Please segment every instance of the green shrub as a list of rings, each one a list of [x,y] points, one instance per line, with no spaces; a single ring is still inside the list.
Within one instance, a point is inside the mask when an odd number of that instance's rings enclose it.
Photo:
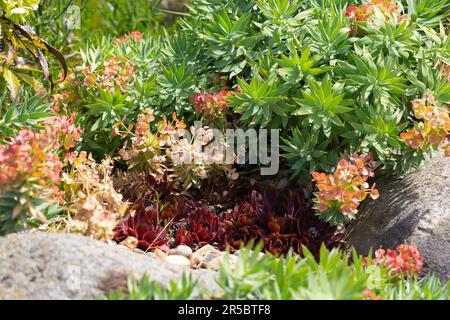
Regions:
[[[136,118],[136,110],[151,107],[158,118],[175,112],[189,124],[196,119],[206,119],[201,113],[197,113],[189,99],[194,93],[203,92],[214,93],[221,89],[230,89],[238,92],[228,98],[229,108],[223,116],[222,124],[226,124],[236,117],[240,118],[239,127],[247,127],[281,129],[285,162],[293,171],[293,177],[308,181],[312,171],[332,171],[339,154],[360,153],[371,153],[382,163],[384,172],[404,174],[422,164],[426,154],[435,150],[414,150],[403,142],[399,135],[407,128],[413,126],[411,102],[429,92],[437,99],[436,109],[450,103],[450,85],[442,67],[450,63],[448,28],[441,19],[450,13],[449,5],[440,6],[442,1],[427,1],[428,5],[415,1],[384,1],[390,9],[374,9],[367,21],[355,22],[348,13],[353,1],[316,1],[280,0],[262,1],[250,0],[216,1],[192,0],[189,4],[188,16],[179,21],[179,29],[176,35],[144,36],[144,41],[130,42],[114,47],[111,38],[89,48],[84,56],[84,66],[100,65],[114,55],[127,58],[137,69],[124,97],[130,113],[125,113],[131,124]],[[124,115],[120,111],[110,118],[110,103],[93,118],[111,119],[103,124],[106,135],[113,122]],[[113,153],[112,148],[105,148],[111,142],[95,135],[90,140],[101,147],[98,152]],[[97,95],[89,98],[87,105],[102,103],[106,100]]]

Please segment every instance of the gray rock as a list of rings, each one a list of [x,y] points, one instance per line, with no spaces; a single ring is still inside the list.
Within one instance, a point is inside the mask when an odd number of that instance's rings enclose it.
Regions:
[[[172,248],[169,252],[169,255],[175,255],[182,256],[188,258],[192,255],[193,251],[192,250],[189,246],[184,245],[180,245],[173,249]]]
[[[166,262],[170,264],[185,267],[190,267],[191,264],[189,259],[183,256],[177,255],[170,255],[166,257],[165,262]]]
[[[394,248],[402,243],[415,244],[424,257],[424,272],[436,273],[444,280],[450,278],[450,159],[437,156],[429,161],[426,166],[402,179],[386,179],[378,181],[377,185],[380,192],[380,198],[375,201],[370,201],[361,207],[359,219],[349,227],[347,241],[361,254],[367,254],[370,248],[375,250],[381,246],[385,248]]]
[[[214,279],[216,275],[204,270],[195,271],[168,264],[152,256],[133,253],[129,250],[125,250],[116,245],[108,244],[77,235],[53,234],[35,232],[31,233],[15,234],[0,238],[0,299],[93,299],[103,297],[105,293],[115,290],[124,290],[129,276],[140,279],[146,272],[151,280],[157,281],[164,285],[168,284],[172,280],[178,280],[184,272],[188,272],[210,291],[217,295],[218,289]]]
[[[138,248],[136,248],[132,250],[134,251],[132,252],[140,254],[144,254],[146,253],[142,250]]]

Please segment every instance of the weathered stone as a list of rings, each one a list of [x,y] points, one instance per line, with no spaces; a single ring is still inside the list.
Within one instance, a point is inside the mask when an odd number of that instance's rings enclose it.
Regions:
[[[187,257],[185,258],[190,258],[193,252],[192,249],[188,246],[184,245],[180,245],[175,248],[170,250],[169,253],[169,255],[177,255]]]
[[[415,244],[423,256],[425,261],[424,272],[435,272],[443,279],[450,279],[450,158],[438,157],[434,158],[424,167],[402,179],[379,179],[377,185],[380,192],[380,198],[375,201],[370,201],[361,207],[358,220],[349,227],[347,239],[349,244],[353,246],[360,254],[367,254],[371,247],[374,251],[381,246],[385,248],[394,248],[403,243]]]
[[[215,252],[207,255],[201,262],[199,266],[200,268],[209,269],[215,271],[219,271],[220,267],[224,262],[225,258],[225,253],[215,253]],[[238,258],[237,256],[233,255],[229,255],[229,262],[232,268],[236,265]]]
[[[192,254],[190,258],[192,267],[193,266],[199,266],[201,263],[205,258],[207,256],[212,253],[222,254],[221,253],[221,251],[210,245],[206,245],[201,248]]]
[[[167,253],[166,253],[163,251],[157,248],[158,249],[154,249],[152,253],[153,253],[155,257],[159,258],[161,260],[165,260],[166,256],[167,258]]]
[[[134,238],[136,237],[129,236],[123,241],[119,244],[125,246],[133,250],[137,248],[138,243],[138,239]]]
[[[215,274],[204,270],[196,271],[170,264],[153,257],[125,250],[116,245],[106,244],[89,238],[76,235],[56,234],[33,232],[34,233],[13,234],[6,237],[0,238],[0,299],[91,299],[101,297],[110,290],[124,290],[125,284],[129,276],[139,280],[146,272],[150,279],[166,285],[172,280],[178,281],[184,272],[191,273],[194,280],[198,280],[200,284],[217,293],[218,289],[214,281]]]
[[[191,267],[198,268],[209,269],[214,271],[218,271],[225,258],[225,252],[223,252],[210,245],[208,245],[201,248],[197,251],[192,254],[191,259]],[[238,257],[235,255],[229,255],[229,261],[232,266],[236,264]]]
[[[166,257],[165,262],[169,263],[170,264],[179,266],[190,267],[190,260],[187,258],[183,256],[177,255],[170,255]]]

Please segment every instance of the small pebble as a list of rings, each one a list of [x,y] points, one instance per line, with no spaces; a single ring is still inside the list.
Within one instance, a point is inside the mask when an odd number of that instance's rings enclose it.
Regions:
[[[190,258],[192,266],[193,265],[198,265],[203,261],[206,256],[212,253],[222,253],[214,247],[210,245],[206,245],[198,250],[192,254]]]
[[[120,244],[125,246],[131,249],[132,250],[136,248],[138,244],[138,239],[137,239],[134,237],[130,236],[120,243]]]
[[[154,255],[158,258],[163,260],[166,259],[167,255],[165,252],[159,249],[155,249],[153,252]]]
[[[211,253],[201,262],[200,266],[201,268],[210,269],[215,271],[219,270],[222,263],[224,263],[225,258],[225,254],[223,253],[219,254],[215,253]],[[237,256],[233,255],[229,255],[229,261],[231,268],[234,268],[237,262],[238,258]]]
[[[166,257],[165,261],[173,265],[181,266],[185,266],[190,267],[191,264],[189,259],[183,256],[175,255],[171,255]]]
[[[193,251],[192,250],[189,246],[184,245],[180,245],[175,248],[176,249],[172,249],[169,251],[169,255],[175,255],[182,256],[188,258],[192,255]]]

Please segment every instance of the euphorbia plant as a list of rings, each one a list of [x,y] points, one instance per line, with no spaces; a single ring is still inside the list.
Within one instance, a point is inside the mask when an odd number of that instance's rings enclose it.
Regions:
[[[155,118],[151,109],[147,109],[139,115],[133,131],[132,126],[126,127],[122,121],[117,122],[113,129],[113,134],[125,137],[130,137],[131,147],[126,140],[119,153],[124,161],[128,163],[130,169],[137,168],[159,178],[168,173],[170,179],[176,180],[181,187],[186,190],[199,182],[199,180],[207,178],[209,172],[224,173],[232,179],[236,179],[236,175],[230,165],[223,164],[225,157],[225,142],[214,138],[214,131],[208,127],[191,127],[188,133],[184,120],[179,120],[174,112],[170,120],[165,115],[161,121],[154,124]]]
[[[15,137],[6,139],[5,143],[0,145],[0,198],[2,199],[0,209],[0,219],[1,223],[0,234],[26,227],[30,220],[41,222],[47,222],[46,216],[55,213],[57,203],[65,203],[60,188],[60,177],[65,161],[68,157],[68,152],[80,139],[81,132],[74,124],[74,118],[63,117],[52,118],[43,123],[45,129],[38,130],[24,129],[20,130]]]
[[[431,94],[427,93],[424,98],[412,101],[414,117],[423,122],[416,122],[414,128],[415,129],[409,129],[400,135],[406,145],[420,152],[426,152],[429,150],[436,150],[440,149],[444,150],[445,155],[450,156],[450,146],[448,137],[450,134],[450,119],[448,107],[439,107],[437,102]]]
[[[320,218],[333,224],[344,224],[356,218],[360,204],[369,194],[372,199],[376,199],[380,196],[374,184],[370,187],[368,179],[373,176],[373,163],[371,155],[355,155],[350,156],[349,160],[341,159],[338,164],[334,173],[330,174],[315,172],[312,173],[313,180],[316,184],[319,191],[316,195],[316,208],[320,213]]]

